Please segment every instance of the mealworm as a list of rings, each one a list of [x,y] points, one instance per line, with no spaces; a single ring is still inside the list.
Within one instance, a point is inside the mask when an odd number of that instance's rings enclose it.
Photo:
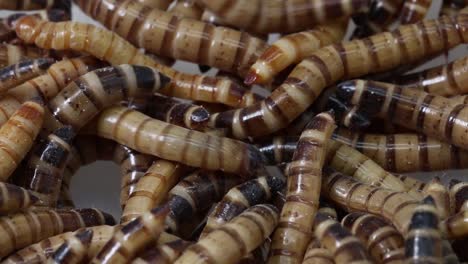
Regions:
[[[401,263],[405,260],[404,249],[404,239],[401,235],[392,225],[388,223],[382,218],[378,216],[370,214],[355,212],[357,213],[351,213],[344,217],[341,222],[344,227],[348,229],[364,243],[370,255],[381,263]]]
[[[422,193],[424,189],[425,189],[427,185],[425,182],[421,181],[418,180],[412,177],[400,174],[394,174],[394,176],[400,180],[403,183],[407,190],[412,190],[412,192]]]
[[[292,160],[287,171],[288,184],[287,182],[286,202],[282,209],[278,227],[274,233],[272,238],[271,253],[269,259],[269,263],[280,263],[284,261],[298,262],[302,259],[309,241],[312,230],[312,223],[318,208],[321,182],[321,171],[325,161],[328,143],[332,133],[336,126],[332,115],[328,113],[321,113],[312,119],[302,134],[298,142],[297,147]]]
[[[0,218],[0,241],[2,246],[0,249],[0,256],[4,257],[16,250],[37,242],[48,237],[87,226],[92,226],[106,224],[115,224],[114,220],[111,216],[96,209],[61,210],[45,209],[36,212],[32,211],[5,216]]]
[[[278,192],[282,191],[284,189],[286,182],[284,175],[274,175],[267,172],[267,175],[259,176],[256,178],[245,182],[230,189],[220,202],[218,203],[207,217],[206,225],[199,237],[202,238],[215,229],[228,222],[251,206],[267,202]]]
[[[155,248],[151,248],[146,250],[130,263],[135,264],[148,264],[152,263],[165,264],[172,264],[183,252],[186,248],[192,244],[192,243],[180,239],[180,240],[173,241],[165,244],[159,245]]]
[[[2,43],[0,46],[0,67],[3,68],[17,63],[27,58],[31,59],[44,57],[48,57],[47,51],[33,46],[23,45],[14,45]]]
[[[322,185],[322,194],[333,201],[340,206],[350,211],[362,211],[378,215],[393,223],[400,233],[406,234],[412,213],[419,202],[406,192],[400,192],[372,186],[359,182],[353,178],[333,171],[328,170],[324,171]]]
[[[18,0],[14,1],[6,0],[2,0],[0,3],[0,9],[13,10],[30,10],[45,9],[52,8],[71,9],[71,0],[48,0],[44,1],[40,0]]]
[[[130,194],[126,204],[123,209],[121,220],[123,224],[139,216],[155,207],[160,205],[164,199],[166,199],[168,193],[185,173],[187,171],[187,167],[177,163],[159,159],[157,159],[135,185],[134,191]]]
[[[167,229],[174,233],[179,232],[181,223],[186,222],[198,213],[208,209],[212,206],[212,204],[218,201],[233,187],[239,183],[239,178],[233,175],[228,175],[216,172],[213,173],[201,171],[196,171],[183,179],[170,190],[167,198],[167,202],[169,209],[169,213],[166,222]]]
[[[440,220],[446,219],[448,217],[453,214],[451,209],[452,205],[451,204],[449,191],[441,182],[439,177],[434,177],[426,186],[423,192],[425,196],[430,196],[433,200]]]
[[[30,101],[21,105],[21,106],[0,129],[0,161],[0,177],[1,181],[6,181],[17,167],[32,146],[34,140],[38,134],[43,122],[44,114],[44,109],[40,104]]]
[[[299,137],[295,136],[275,136],[277,137],[265,138],[261,138],[255,142],[259,150],[264,156],[266,160],[266,164],[271,166],[279,164],[288,163],[292,160],[293,155],[296,148]]]
[[[122,107],[112,107],[102,112],[95,121],[96,123],[92,126],[96,129],[95,133],[101,137],[111,139],[138,151],[142,153],[150,154],[165,159],[179,162],[194,167],[210,170],[222,170],[228,173],[244,175],[250,175],[255,174],[257,170],[263,168],[263,162],[261,154],[254,146],[238,141],[227,138],[213,136],[193,130],[189,130],[152,119],[139,112]],[[232,153],[236,153],[236,157],[232,157]],[[228,156],[233,158],[225,159]]]
[[[448,240],[444,239],[443,241],[442,239],[442,251],[443,263],[448,264],[460,264],[460,262],[457,255],[454,251],[452,247],[452,246]]]
[[[155,241],[163,230],[164,226],[164,220],[168,212],[168,207],[158,207],[146,213],[122,226],[103,247],[91,262],[92,263],[126,263],[133,259],[137,253],[143,249],[152,242]]]
[[[445,235],[446,235],[447,239],[457,239],[464,238],[468,236],[468,210],[463,210],[448,218],[442,221],[441,226],[439,227]]]
[[[61,50],[68,49],[77,51],[86,52],[113,65],[130,64],[142,65],[155,68],[173,80],[166,88],[160,91],[167,95],[193,100],[198,100],[210,102],[217,102],[236,107],[245,105],[257,96],[250,91],[226,79],[220,79],[204,76],[187,74],[178,72],[171,68],[157,63],[151,58],[145,55],[124,39],[115,33],[93,25],[74,22],[62,22],[56,23],[43,21],[31,16],[21,18],[16,25],[17,35],[27,43],[33,43],[42,48]],[[137,5],[137,2],[133,1],[131,3]],[[230,44],[225,46],[230,48]],[[96,3],[92,2],[87,1],[87,3]],[[223,58],[228,57],[224,54]],[[75,34],[68,34],[71,32]]]
[[[1,182],[0,185],[0,214],[6,214],[15,212],[29,207],[39,202],[39,198],[37,196],[25,189],[15,185]]]
[[[194,263],[205,261],[212,263],[236,263],[244,256],[262,244],[265,240],[273,231],[277,223],[278,215],[277,209],[273,206],[265,204],[256,205],[248,209],[224,225],[213,231],[193,245],[188,247],[180,257],[174,262],[175,264]]]
[[[324,248],[328,249],[333,256],[335,263],[339,264],[350,263],[372,263],[371,257],[369,256],[365,247],[361,241],[356,237],[354,236],[336,220],[331,217],[327,214],[322,212],[318,212],[313,220],[314,234],[321,243]]]
[[[295,63],[298,63],[310,55],[318,49],[327,45],[339,42],[343,39],[346,29],[346,23],[336,23],[329,25],[317,26],[311,30],[296,33],[285,36],[276,41],[262,53],[255,63],[250,67],[249,74],[253,74],[257,77],[254,83],[261,84],[269,83],[278,73]]]
[[[406,263],[442,263],[442,241],[440,231],[438,230],[439,218],[435,203],[431,196],[427,196],[415,209],[409,227],[405,242],[405,249]]]
[[[333,256],[328,249],[322,248],[321,247],[320,243],[316,238],[312,238],[308,246],[302,262],[302,264],[334,264],[335,262],[333,258]]]
[[[140,3],[146,6],[153,7],[151,8],[156,8],[162,10],[166,10],[173,1],[174,0],[136,0]]]
[[[468,16],[463,14],[451,18],[443,17],[437,20],[429,20],[411,25],[403,26],[394,31],[378,34],[363,40],[356,40],[344,43],[324,47],[315,52],[308,58],[302,61],[291,73],[283,84],[273,91],[269,97],[262,101],[246,108],[228,111],[212,116],[213,122],[219,128],[226,128],[230,134],[237,138],[256,137],[269,134],[287,126],[294,119],[314,102],[324,88],[343,78],[352,78],[366,74],[385,71],[399,66],[408,64],[449,49],[466,40],[461,38],[465,35],[465,20]],[[255,76],[249,76],[245,79],[255,79]]]
[[[403,24],[412,24],[417,22],[423,20],[426,15],[428,12],[432,2],[432,0],[405,0],[401,11],[401,15],[399,19],[400,23]]]
[[[4,68],[0,69],[0,93],[4,93],[5,91],[23,83],[24,82],[43,74],[54,62],[54,59],[44,58],[40,58],[38,59],[25,60],[15,64],[11,65]]]
[[[414,89],[401,89],[401,87],[391,84],[370,81],[356,80],[344,82],[338,85],[337,93],[340,99],[346,101],[359,108],[357,112],[364,111],[369,117],[377,116],[384,118],[404,127],[418,131],[426,135],[450,142],[455,145],[462,148],[468,148],[468,130],[465,129],[468,122],[468,106],[464,105],[454,105],[450,99],[440,96],[430,94]]]
[[[175,0],[173,5],[167,10],[170,13],[174,14],[183,18],[188,18],[198,20],[200,20],[203,12],[204,10],[197,4],[192,0]]]
[[[357,14],[353,19],[357,25],[355,30],[352,35],[352,38],[361,38],[366,37],[373,34],[382,32],[387,30],[388,26],[395,21],[396,17],[402,8],[404,0],[378,0],[376,1],[371,1],[369,11],[365,13],[361,14]]]
[[[453,204],[454,208],[453,207],[454,212],[457,212],[468,211],[468,182],[463,182],[453,179],[452,179],[449,184],[450,190],[449,188],[451,203]]]
[[[94,136],[84,135],[80,135],[74,139],[74,150],[78,156],[79,160],[82,165],[86,165],[94,163],[95,161],[102,160],[113,161],[118,165],[124,158],[124,152],[118,151],[117,152],[118,148],[122,146],[115,142],[110,140]]]
[[[89,248],[93,237],[93,229],[82,229],[84,230],[77,231],[75,235],[68,238],[63,243],[54,253],[48,260],[47,263],[52,264],[57,264],[61,263],[66,264],[76,264],[80,263],[84,259]]]

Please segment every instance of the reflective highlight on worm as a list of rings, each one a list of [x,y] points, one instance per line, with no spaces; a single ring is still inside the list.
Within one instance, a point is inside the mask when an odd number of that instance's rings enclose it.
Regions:
[[[404,3],[401,13],[400,19],[399,19],[402,24],[410,24],[415,23],[424,19],[424,18],[428,12],[432,2],[432,0],[405,0]]]
[[[63,244],[57,249],[48,261],[48,263],[52,264],[56,263],[57,264],[61,263],[66,264],[76,264],[80,263],[86,256],[86,252],[90,246],[91,241],[93,237],[93,229],[85,229],[83,230],[77,231],[75,235],[65,240]]]
[[[324,248],[321,247],[320,243],[316,238],[312,238],[312,239],[308,246],[302,262],[302,264],[334,264],[335,262],[333,258],[333,256],[328,249]]]

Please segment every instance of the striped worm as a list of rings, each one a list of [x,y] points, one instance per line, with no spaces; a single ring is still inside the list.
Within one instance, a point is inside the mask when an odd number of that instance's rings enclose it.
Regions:
[[[263,168],[263,162],[262,155],[255,146],[227,138],[218,137],[168,124],[157,120],[152,119],[145,115],[136,111],[123,107],[113,107],[105,110],[96,118],[93,126],[97,135],[104,138],[111,139],[138,151],[142,153],[150,154],[167,160],[176,161],[189,166],[210,170],[222,170],[228,173],[244,175],[250,175],[255,174],[257,170]],[[225,159],[224,156],[229,156],[233,158]],[[236,153],[236,156],[232,157],[232,153]]]
[[[127,263],[135,257],[137,253],[153,242],[155,242],[163,230],[164,226],[164,220],[168,212],[168,207],[157,207],[124,225],[118,230],[114,234],[111,238],[98,253],[91,262],[95,264],[100,263]]]
[[[0,69],[0,93],[3,93],[12,88],[38,76],[44,74],[45,71],[54,63],[54,59],[44,58],[35,59],[25,60],[20,62],[16,64],[11,65],[4,68]]]
[[[9,119],[5,124],[0,127],[0,161],[0,181],[6,181],[23,159],[32,146],[35,139],[41,129],[44,117],[44,108],[36,102],[29,101],[21,105],[21,106]]]
[[[441,52],[468,40],[468,35],[466,30],[468,15],[462,14],[451,18],[443,17],[437,20],[427,20],[412,25],[402,26],[395,31],[381,33],[366,39],[353,41],[324,47],[318,50],[295,67],[284,83],[280,86],[266,99],[249,107],[228,111],[212,116],[213,122],[219,128],[226,128],[230,134],[237,138],[256,137],[272,133],[286,126],[313,103],[325,87],[329,86],[341,79],[347,79],[387,70],[421,60],[421,59]]]
[[[454,251],[449,241],[445,239],[443,239],[442,242],[442,251],[443,263],[446,264],[460,264],[460,262],[457,255]]]
[[[398,21],[402,24],[412,24],[417,22],[423,20],[428,12],[432,2],[434,2],[431,0],[405,0],[401,11],[401,15]]]
[[[435,263],[442,263],[442,240],[440,231],[438,230],[439,218],[435,203],[431,196],[427,196],[415,209],[411,220],[408,232],[405,239],[405,253],[406,259],[405,263],[428,263],[426,264]]]
[[[134,191],[130,194],[126,204],[123,208],[123,214],[122,212],[121,222],[125,223],[139,216],[155,207],[160,205],[167,196],[168,193],[179,180],[187,171],[187,167],[178,163],[160,159],[157,159],[135,185]]]
[[[71,0],[45,0],[47,1],[39,0],[17,0],[13,1],[7,0],[0,0],[0,9],[13,10],[27,10],[50,9],[57,8],[61,9],[68,10],[71,8]]]
[[[197,4],[196,4],[194,0],[175,0],[173,5],[167,10],[170,13],[174,14],[183,18],[188,18],[198,20],[200,20],[204,10]]]
[[[89,1],[80,0],[76,1],[80,8],[85,12],[108,28],[138,47],[143,48],[155,54],[192,62],[213,67],[243,76],[267,45],[263,40],[253,37],[247,33],[223,27],[216,27],[210,24],[190,19],[182,18],[170,13],[155,9],[150,9],[132,0],[120,1],[116,0],[98,1]],[[153,25],[157,22],[158,26]]]
[[[174,262],[175,264],[198,263],[205,261],[211,263],[219,263],[232,264],[236,263],[244,256],[262,244],[269,235],[273,232],[278,220],[278,211],[274,206],[266,204],[262,204],[251,207],[224,225],[206,235],[193,245],[188,247],[178,259]]]
[[[421,181],[418,180],[410,176],[403,175],[401,174],[394,174],[394,176],[400,180],[408,190],[410,190],[413,192],[417,192],[422,194],[427,185],[425,182]]]
[[[75,235],[65,239],[64,243],[58,248],[48,260],[47,263],[52,264],[77,264],[81,263],[86,256],[86,254],[90,246],[93,236],[93,229],[84,229],[77,231]]]
[[[239,183],[239,178],[234,175],[229,175],[219,172],[211,172],[197,171],[184,178],[169,191],[167,199],[167,204],[169,208],[169,213],[166,219],[166,228],[173,233],[180,233],[182,222],[190,222],[189,220],[199,213],[208,210],[212,205],[214,203],[218,201],[233,187]]]
[[[243,106],[257,96],[250,91],[229,80],[198,75],[194,75],[178,72],[171,68],[157,63],[151,58],[140,51],[124,39],[115,33],[93,25],[74,22],[60,22],[56,23],[44,21],[32,16],[20,18],[16,24],[16,30],[18,37],[28,43],[33,43],[42,48],[60,50],[72,50],[82,52],[86,52],[113,65],[130,64],[141,65],[155,68],[173,80],[166,88],[161,90],[161,93],[171,96],[187,99],[221,103],[236,107]],[[138,5],[136,1],[132,1],[132,5]],[[156,12],[160,12],[157,9],[151,9]],[[94,1],[86,3],[99,3]],[[183,50],[188,50],[185,46]],[[223,54],[223,58],[228,57]],[[230,44],[225,47],[231,47]],[[165,48],[166,51],[170,50]]]
[[[1,182],[0,185],[0,213],[1,215],[12,213],[29,207],[39,202],[39,198],[35,195],[27,190],[18,186],[12,184]]]
[[[351,177],[327,169],[323,174],[322,191],[323,195],[348,211],[360,211],[375,214],[384,218],[392,223],[402,234],[406,234],[412,214],[419,201],[407,193],[395,191],[377,187],[373,187],[367,184],[362,183]]]
[[[295,63],[298,63],[310,55],[318,49],[327,45],[339,42],[343,39],[345,32],[347,26],[343,23],[337,23],[329,25],[320,25],[310,30],[291,34],[283,37],[276,41],[262,53],[255,63],[251,67],[248,74],[256,74],[255,84],[265,84],[270,82],[276,75],[289,66]],[[248,82],[247,84],[253,84]]]
[[[448,239],[457,239],[464,238],[468,236],[468,210],[464,210],[459,212],[448,218],[442,221],[440,228],[447,238]]]
[[[394,123],[413,130],[418,131],[426,135],[450,142],[456,146],[463,148],[468,148],[468,130],[465,129],[468,122],[468,106],[464,105],[454,105],[450,99],[440,96],[429,94],[420,90],[410,89],[403,89],[396,85],[372,81],[356,80],[344,82],[338,85],[337,96],[345,102],[348,102],[358,108],[357,112],[365,112],[371,119],[374,115],[389,120]],[[353,126],[351,123],[346,125]]]
[[[155,248],[151,248],[146,250],[130,263],[135,264],[148,264],[152,263],[156,264],[172,264],[183,252],[186,248],[193,243],[185,241],[181,239],[179,240],[173,241],[165,244],[159,245]]]
[[[354,16],[353,21],[358,25],[352,35],[352,38],[361,38],[366,37],[373,34],[382,32],[387,30],[390,25],[396,20],[398,13],[401,11],[404,0],[379,0],[375,1],[371,1],[368,13],[358,14]]]
[[[173,1],[174,0],[136,0],[140,3],[144,5],[149,7],[158,9],[162,10],[166,10]]]
[[[369,1],[363,0],[348,0],[311,2],[306,0],[300,1],[290,1],[280,0],[276,1],[262,0],[247,1],[247,0],[232,1],[220,0],[198,0],[197,2],[201,4],[216,15],[222,18],[225,23],[252,32],[264,34],[267,33],[284,33],[301,31],[310,28],[311,25],[320,24],[349,16],[355,13],[367,11],[369,5]]]
[[[318,212],[313,221],[314,233],[316,237],[321,243],[324,248],[328,249],[333,256],[334,262],[338,264],[353,263],[373,263],[373,262],[366,249],[363,243],[347,229],[341,226],[339,222],[326,213],[322,212]]]
[[[79,228],[84,227],[106,224],[115,224],[114,220],[111,216],[96,209],[61,210],[47,209],[36,211],[28,211],[21,213],[14,214],[0,218],[0,241],[2,246],[0,249],[0,255],[2,258],[16,250],[40,241],[41,240],[64,232],[73,231]]]
[[[248,208],[255,205],[268,202],[277,193],[283,190],[286,184],[286,178],[282,175],[277,175],[266,172],[266,175],[260,175],[256,178],[245,182],[230,189],[220,202],[218,202],[207,217],[206,225],[200,235],[200,238],[204,237],[213,230],[228,222]]]
[[[302,262],[302,264],[334,264],[335,262],[332,255],[329,250],[321,247],[320,242],[316,238],[312,238],[308,246]]]
[[[65,54],[68,52],[61,52],[63,53],[42,49],[34,46],[26,45],[15,45],[3,43],[0,43],[0,67],[3,68],[7,66],[12,65],[21,61],[25,59],[31,59],[44,57],[48,57],[58,59],[65,55],[69,56],[74,54]]]
[[[271,252],[268,263],[299,262],[303,258],[312,232],[312,223],[318,208],[321,183],[321,173],[326,157],[326,152],[330,138],[336,126],[334,120],[333,115],[329,113],[321,113],[312,119],[302,134],[299,140],[291,162],[286,173],[287,179],[286,202],[282,209],[279,221],[279,225],[275,231],[272,238]]]
[[[468,211],[468,182],[463,182],[453,179],[452,179],[449,184],[450,190],[449,188],[451,202],[454,207],[454,212],[457,212]]]
[[[363,242],[371,256],[380,263],[403,263],[405,258],[404,249],[404,239],[396,229],[384,219],[375,215],[364,213],[355,212],[349,214],[342,219],[342,225],[349,230]]]
[[[468,105],[468,95],[456,95],[458,96],[454,96],[449,98],[451,101],[453,105],[464,104],[464,105]]]
[[[435,177],[424,187],[423,194],[426,196],[430,196],[433,200],[440,220],[444,220],[454,213],[452,213],[452,207],[450,199],[450,192],[441,182],[439,177]]]

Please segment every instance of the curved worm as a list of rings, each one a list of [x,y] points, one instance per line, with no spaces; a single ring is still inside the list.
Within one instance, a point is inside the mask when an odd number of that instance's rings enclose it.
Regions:
[[[76,264],[80,263],[84,259],[89,248],[93,237],[93,229],[82,229],[84,230],[77,231],[75,235],[70,237],[66,239],[62,245],[55,251],[53,255],[49,258],[47,263],[52,264]]]
[[[456,212],[468,211],[468,182],[463,182],[453,179],[452,179],[449,184],[450,190],[449,188],[451,203],[453,204],[454,208],[453,208],[455,213]]]
[[[439,227],[448,239],[459,239],[464,238],[468,236],[468,212],[467,210],[463,210],[450,217],[446,219],[441,222],[441,226]]]
[[[334,264],[335,262],[332,255],[329,250],[321,247],[320,243],[316,238],[312,238],[311,241],[308,246],[302,262],[302,264]]]
[[[0,69],[0,93],[3,93],[12,88],[38,76],[44,74],[45,71],[54,63],[54,59],[44,58],[40,58],[38,59],[25,60],[15,64],[11,65],[4,68]]]
[[[452,213],[452,207],[450,199],[450,194],[448,189],[441,182],[439,177],[434,177],[426,186],[423,191],[425,196],[429,196],[433,199],[435,207],[437,211],[439,219],[444,220],[454,213]]]
[[[25,189],[15,185],[1,182],[0,185],[0,213],[1,215],[12,213],[20,210],[25,209],[39,202],[39,198],[34,194]]]

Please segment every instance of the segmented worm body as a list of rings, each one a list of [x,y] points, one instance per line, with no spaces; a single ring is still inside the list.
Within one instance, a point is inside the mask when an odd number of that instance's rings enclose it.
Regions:
[[[453,179],[450,182],[450,189],[449,189],[451,201],[454,207],[454,212],[457,212],[468,211],[468,182],[464,182]]]
[[[299,262],[303,257],[312,232],[312,223],[318,208],[320,192],[322,168],[325,162],[327,146],[332,133],[336,126],[335,125],[333,116],[328,113],[322,113],[313,118],[302,133],[292,160],[287,171],[287,175],[288,181],[286,195],[286,202],[282,209],[278,227],[275,232],[272,239],[271,252],[269,260],[270,263],[281,263],[285,261]]]
[[[438,216],[440,220],[446,219],[448,217],[453,214],[452,211],[452,207],[450,199],[450,194],[448,189],[441,182],[439,177],[434,177],[426,186],[423,191],[425,196],[431,196],[434,202],[434,204],[437,210]]]
[[[194,263],[205,261],[212,263],[236,263],[244,256],[262,244],[269,235],[273,232],[278,220],[278,210],[273,206],[265,204],[260,205],[256,205],[248,209],[224,225],[213,231],[193,245],[188,247],[180,257],[174,262],[175,264]]]
[[[286,184],[286,180],[283,175],[275,175],[267,173],[267,175],[258,177],[236,186],[234,188],[230,189],[220,202],[218,202],[207,218],[206,224],[200,236],[203,237],[211,231],[228,222],[251,206],[267,202],[279,192],[283,190]]]
[[[204,10],[197,4],[196,4],[194,0],[175,0],[173,5],[172,7],[168,9],[168,12],[179,16],[183,18],[188,18],[198,20],[200,20]]]
[[[79,228],[84,227],[107,224],[115,224],[114,220],[111,216],[96,209],[61,210],[45,209],[36,212],[32,211],[5,216],[0,218],[0,241],[2,246],[0,249],[0,256],[4,257],[16,250],[37,242],[41,240],[64,232],[73,231]]]
[[[381,263],[401,263],[405,260],[404,247],[404,239],[396,229],[384,219],[378,216],[370,214],[355,212],[357,213],[350,213],[342,219],[342,225],[348,229],[364,243],[370,255]]]
[[[464,238],[468,236],[468,211],[464,210],[459,212],[443,221],[442,222],[440,227],[441,229],[448,239],[457,239]]]
[[[23,104],[21,106],[10,118],[5,124],[0,127],[0,161],[0,180],[5,181],[9,178],[18,165],[23,159],[32,146],[35,139],[41,129],[44,117],[44,108],[39,104],[31,101]]]
[[[262,53],[255,63],[250,67],[250,72],[255,73],[257,76],[256,84],[264,84],[268,83],[280,72],[294,63],[298,63],[303,59],[314,53],[318,49],[327,45],[339,42],[343,39],[345,33],[346,27],[345,23],[337,23],[330,25],[317,26],[313,29],[306,31],[291,34],[283,37],[276,41]]]
[[[410,89],[402,89],[398,86],[390,84],[378,82],[358,80],[344,82],[338,85],[337,94],[342,100],[350,103],[358,108],[357,112],[364,112],[370,118],[377,116],[390,120],[394,123],[420,132],[426,135],[435,137],[450,142],[459,147],[464,148],[468,148],[468,130],[465,129],[468,122],[468,106],[464,105],[454,105],[450,99],[440,96],[429,94],[420,90]],[[350,127],[354,124],[348,124]]]
[[[54,62],[54,59],[44,58],[38,58],[40,59],[26,60],[22,61],[16,64],[11,65],[4,68],[0,69],[0,93],[4,93],[5,91],[23,83],[24,82],[43,74]]]
[[[152,8],[156,8],[162,10],[166,10],[173,1],[171,0],[136,0],[140,3],[146,6],[148,6]]]
[[[0,3],[0,9],[13,10],[33,10],[53,8],[70,9],[71,7],[71,0],[48,0],[44,1],[40,0],[15,0],[17,1],[2,0]]]
[[[311,241],[308,246],[302,262],[302,264],[334,264],[335,262],[333,258],[333,256],[328,249],[324,248],[321,247],[320,243],[316,238],[312,238]]]
[[[333,201],[340,206],[350,211],[357,211],[366,212],[378,215],[393,223],[400,233],[406,234],[412,214],[419,201],[407,193],[403,192],[392,191],[387,189],[375,187],[360,182],[348,176],[329,170],[323,173],[322,194]]]
[[[1,43],[0,46],[0,67],[2,68],[18,63],[23,60],[27,59],[31,59],[47,57],[55,58],[60,57],[50,51],[33,46],[27,45],[16,45]]]
[[[86,253],[90,246],[93,235],[93,229],[82,229],[84,230],[77,231],[75,235],[68,238],[63,243],[54,253],[48,260],[48,263],[53,264],[57,264],[61,263],[66,264],[76,264],[80,263],[86,257]]]
[[[389,25],[395,21],[399,12],[402,8],[404,0],[379,0],[375,1],[371,1],[369,11],[365,13],[355,15],[353,21],[358,25],[353,33],[352,38],[361,38],[366,37],[373,34],[382,32],[387,30]]]
[[[440,232],[438,228],[439,224],[439,218],[435,203],[431,196],[428,196],[416,207],[412,217],[405,243],[405,247],[406,263],[442,263],[442,241]]]
[[[398,66],[408,64],[448,49],[466,41],[468,37],[465,30],[468,15],[463,14],[451,18],[443,17],[437,20],[429,20],[411,25],[403,26],[394,31],[378,34],[363,40],[356,40],[319,49],[308,58],[304,60],[293,70],[284,83],[280,86],[266,99],[249,107],[225,112],[212,116],[213,122],[218,128],[225,128],[234,136],[238,138],[244,138],[248,136],[256,137],[272,133],[286,126],[313,103],[324,88],[343,78],[351,78],[367,74],[389,70]],[[247,83],[253,83],[257,75],[251,75],[246,77]]]
[[[168,212],[168,207],[159,207],[150,211],[122,226],[104,246],[90,263],[127,263],[135,257],[137,253],[156,240],[164,228],[164,220]]]
[[[432,0],[405,0],[401,11],[401,15],[399,19],[400,23],[403,24],[410,24],[415,23],[424,19],[424,18],[428,12],[432,2]]]
[[[39,198],[35,195],[27,190],[18,186],[11,184],[2,182],[0,185],[0,214],[6,214],[15,212],[29,207],[39,202]]]
[[[175,241],[169,242],[165,244],[159,245],[155,248],[148,249],[137,258],[130,263],[134,264],[148,264],[152,263],[165,264],[170,264],[174,262],[183,252],[188,246],[192,245],[192,243],[180,239]]]

